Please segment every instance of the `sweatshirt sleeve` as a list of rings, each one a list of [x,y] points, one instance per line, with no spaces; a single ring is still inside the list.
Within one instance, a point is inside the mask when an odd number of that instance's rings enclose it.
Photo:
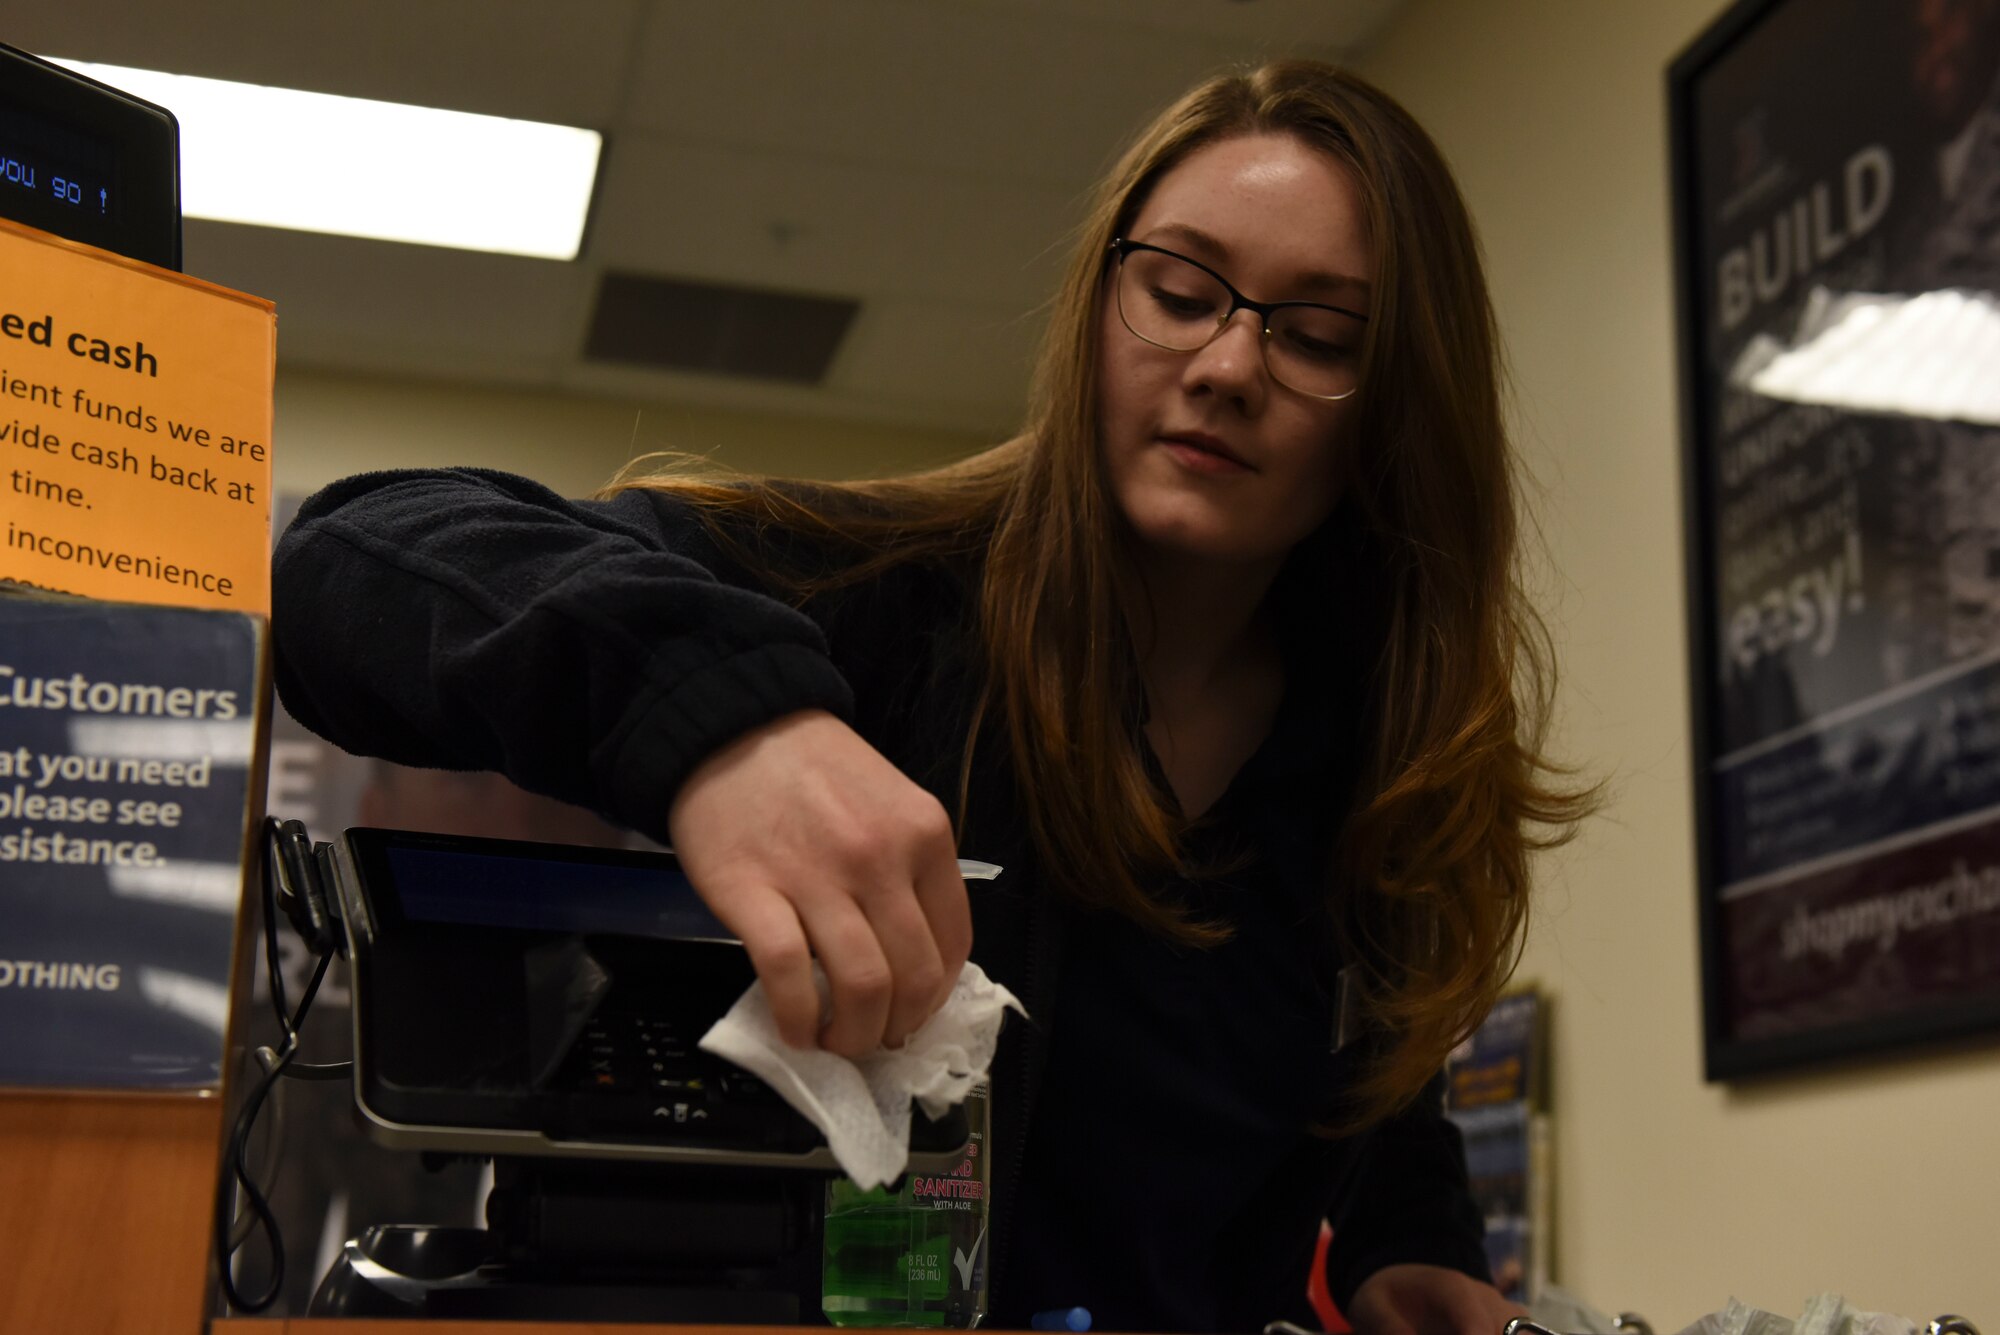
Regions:
[[[1369,1132],[1351,1189],[1328,1214],[1334,1232],[1327,1259],[1328,1288],[1337,1305],[1345,1308],[1362,1282],[1387,1265],[1413,1263],[1447,1267],[1490,1282],[1483,1244],[1484,1225],[1470,1194],[1461,1135],[1442,1111],[1443,1075],[1433,1079],[1413,1104]]]
[[[525,788],[598,810],[652,837],[663,839],[670,797],[699,760],[739,734],[792,711],[820,707],[849,718],[854,699],[815,621],[779,600],[721,553],[698,515],[651,492],[631,491],[605,502],[569,501],[528,480],[483,470],[364,473],[311,496],[278,544],[274,559],[272,638],[276,686],[286,708],[304,725],[349,750],[419,767],[500,770]]]

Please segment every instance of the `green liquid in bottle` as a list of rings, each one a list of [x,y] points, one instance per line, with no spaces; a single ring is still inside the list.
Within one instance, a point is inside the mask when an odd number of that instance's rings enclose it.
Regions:
[[[862,1190],[843,1178],[828,1184],[825,1203],[821,1310],[833,1326],[971,1328],[985,1313],[987,1286],[987,1242],[986,1086],[980,1085],[964,1103],[973,1137],[954,1170],[942,1175],[909,1174],[898,1191]]]

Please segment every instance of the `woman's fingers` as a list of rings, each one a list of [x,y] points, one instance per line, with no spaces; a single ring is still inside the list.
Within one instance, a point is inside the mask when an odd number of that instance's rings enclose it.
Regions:
[[[938,802],[898,774],[862,818],[826,851],[829,892],[803,901],[802,917],[834,988],[833,1018],[821,1041],[831,1050],[851,1056],[902,1041],[932,1014],[943,992],[944,956],[917,895],[918,870],[943,858],[955,865],[949,820]]]
[[[763,988],[781,1037],[787,1044],[800,1049],[813,1046],[821,1024],[821,999],[812,976],[812,954],[806,932],[790,899],[768,887],[753,886],[731,893],[716,894],[707,901],[719,920],[743,943]]]
[[[829,981],[830,1005],[816,1036],[822,1049],[856,1058],[881,1046],[890,1017],[896,981],[891,965],[871,925],[854,900],[834,895],[818,895],[801,916]]]
[[[929,1018],[940,1001],[940,985],[946,973],[942,954],[912,886],[906,884],[901,887],[867,894],[862,901],[869,925],[880,947],[890,976],[891,992],[878,1042],[892,1046],[900,1044]]]

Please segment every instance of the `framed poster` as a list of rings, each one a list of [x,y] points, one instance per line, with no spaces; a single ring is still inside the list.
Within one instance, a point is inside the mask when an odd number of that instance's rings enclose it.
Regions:
[[[2000,0],[1741,0],[1674,62],[1668,80],[1677,284],[1706,1072],[1711,1081],[2000,1027]]]

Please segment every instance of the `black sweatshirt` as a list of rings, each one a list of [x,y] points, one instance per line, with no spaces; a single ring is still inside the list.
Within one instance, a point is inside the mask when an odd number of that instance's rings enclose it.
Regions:
[[[1287,617],[1287,691],[1275,729],[1189,836],[1197,858],[1236,869],[1161,889],[1234,925],[1233,939],[1213,951],[1184,948],[1046,890],[1009,768],[990,743],[978,747],[960,854],[1004,866],[999,882],[971,884],[976,962],[1023,998],[1032,1020],[1008,1024],[994,1068],[992,1326],[1024,1328],[1038,1310],[1084,1305],[1100,1329],[1247,1331],[1279,1317],[1312,1323],[1304,1292],[1320,1217],[1336,1225],[1328,1277],[1337,1302],[1381,1265],[1416,1261],[1487,1274],[1457,1133],[1438,1111],[1439,1081],[1408,1110],[1363,1136],[1332,1140],[1314,1130],[1353,1075],[1355,1048],[1332,1052],[1335,950],[1325,907],[1332,804],[1352,786],[1360,673],[1336,626]],[[769,581],[725,555],[696,514],[656,492],[629,491],[608,502],[569,502],[526,480],[479,470],[364,474],[310,498],[276,549],[273,631],[278,692],[297,719],[347,749],[417,766],[498,770],[526,788],[596,809],[660,841],[676,786],[705,756],[747,730],[801,708],[828,708],[954,810],[975,677],[972,573],[912,564],[792,607],[772,595]]]

